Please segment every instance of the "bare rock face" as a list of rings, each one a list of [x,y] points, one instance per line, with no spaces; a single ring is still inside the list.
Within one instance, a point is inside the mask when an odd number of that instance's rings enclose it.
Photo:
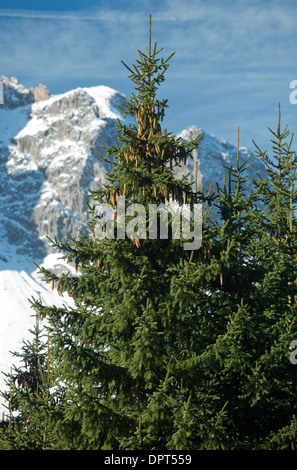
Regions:
[[[39,86],[30,90],[33,94],[35,103],[36,102],[41,101],[47,99],[49,96],[49,91],[43,84],[39,84]]]
[[[107,87],[79,88],[60,95],[49,96],[46,88],[42,86],[29,90],[18,84],[16,79],[4,79],[5,101],[0,127],[0,208],[1,226],[0,230],[10,246],[16,247],[16,254],[28,256],[35,260],[44,258],[51,250],[46,236],[64,241],[68,234],[78,236],[80,230],[85,231],[88,217],[85,202],[87,198],[88,189],[100,188],[105,181],[106,170],[111,170],[98,158],[106,154],[104,147],[114,143],[116,136],[115,120],[121,117],[116,105],[124,101],[126,97]]]

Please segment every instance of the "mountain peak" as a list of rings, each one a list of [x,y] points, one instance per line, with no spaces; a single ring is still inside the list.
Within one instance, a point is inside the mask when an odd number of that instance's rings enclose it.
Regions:
[[[20,84],[16,77],[11,77],[1,76],[0,79],[3,84],[4,92],[4,109],[14,109],[18,107],[25,106],[32,103],[46,99],[49,97],[49,92],[47,88],[41,83],[38,87],[32,88],[27,88]]]

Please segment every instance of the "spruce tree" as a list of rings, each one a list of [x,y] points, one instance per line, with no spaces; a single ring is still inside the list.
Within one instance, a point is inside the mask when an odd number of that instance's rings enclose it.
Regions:
[[[212,227],[212,251],[213,262],[217,259],[220,251],[222,260],[217,288],[209,288],[209,293],[217,302],[217,308],[210,309],[211,301],[206,309],[212,316],[211,322],[214,327],[214,336],[206,338],[200,354],[182,363],[197,379],[192,387],[191,402],[196,391],[197,404],[188,415],[191,419],[194,440],[188,440],[189,448],[208,449],[256,450],[263,449],[287,449],[296,448],[296,370],[289,360],[290,344],[297,335],[294,319],[296,307],[294,302],[296,250],[295,234],[296,226],[295,203],[296,155],[291,148],[292,141],[287,130],[281,131],[279,120],[278,131],[272,133],[272,157],[259,150],[258,155],[266,165],[266,179],[259,177],[248,196],[244,194],[244,179],[239,176],[246,168],[246,162],[240,167],[230,169],[228,182],[217,188],[218,197],[216,201],[222,221]]]
[[[267,409],[267,428],[270,427],[270,432],[263,444],[263,448],[280,449],[296,449],[296,372],[296,367],[288,360],[291,342],[297,338],[295,319],[296,313],[296,256],[297,252],[296,235],[297,226],[296,211],[297,196],[296,187],[297,156],[292,146],[294,136],[287,128],[281,129],[281,114],[279,106],[277,131],[269,130],[272,135],[272,152],[269,156],[267,151],[262,151],[257,147],[257,154],[265,164],[267,177],[265,181],[260,178],[256,185],[261,185],[261,196],[266,210],[260,215],[264,232],[261,254],[263,267],[263,279],[259,291],[262,301],[263,332],[270,343],[258,363],[258,377],[265,377],[265,381],[258,391],[258,400],[263,410]],[[269,414],[268,416],[267,398],[269,396]]]
[[[28,332],[33,337],[32,341],[24,341],[20,352],[16,351],[11,354],[18,359],[21,365],[12,367],[10,374],[5,373],[7,390],[0,393],[5,400],[8,415],[2,421],[0,429],[0,450],[51,450],[59,448],[54,424],[62,417],[59,408],[59,386],[55,381],[55,377],[51,362],[48,339],[45,341],[45,331],[40,325],[39,319],[36,315],[36,324]]]
[[[168,217],[168,237],[162,238],[160,224],[154,239],[150,239],[149,206],[174,201],[179,205],[187,203],[192,210],[204,196],[193,188],[187,176],[176,179],[173,172],[175,166],[184,163],[198,145],[199,137],[190,142],[185,142],[161,127],[167,103],[157,97],[157,91],[164,78],[171,56],[166,59],[159,58],[161,50],[151,44],[151,34],[149,29],[149,45],[145,52],[139,52],[139,58],[133,68],[125,65],[135,86],[135,92],[121,108],[125,117],[129,117],[129,124],[118,123],[117,143],[107,149],[107,159],[113,167],[108,176],[109,183],[101,189],[91,192],[88,206],[91,216],[89,225],[90,233],[82,234],[79,240],[69,239],[65,244],[53,239],[53,245],[69,262],[74,262],[79,270],[77,277],[69,274],[59,276],[41,269],[46,281],[56,287],[61,295],[66,291],[75,299],[75,309],[43,306],[37,299],[32,306],[48,323],[53,352],[59,365],[60,379],[65,388],[67,407],[62,425],[70,447],[78,449],[112,449],[129,448],[140,432],[156,396],[160,395],[171,366],[181,359],[193,345],[192,325],[195,320],[195,311],[188,307],[195,302],[184,285],[184,292],[180,295],[180,287],[177,283],[180,270],[185,277],[192,259],[189,251],[184,249],[185,237],[174,238],[173,215]],[[124,230],[124,236],[111,238],[99,236],[97,228],[102,219],[101,206],[106,203],[106,210],[113,211],[120,197],[125,197],[126,207],[139,203],[143,209],[146,223],[144,228],[135,223],[134,212],[127,213],[124,226],[114,212],[115,230]],[[167,441],[166,427],[159,420],[158,427],[160,435],[149,437],[137,446],[148,448],[152,445],[163,449]],[[128,236],[127,228],[136,225],[135,232]],[[177,377],[175,388],[179,389],[181,378]]]

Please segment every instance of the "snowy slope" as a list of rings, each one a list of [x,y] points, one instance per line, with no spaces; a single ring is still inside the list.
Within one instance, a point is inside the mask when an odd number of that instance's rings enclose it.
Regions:
[[[69,307],[74,306],[72,299],[67,296],[67,294],[63,294],[63,298],[59,296],[56,290],[52,291],[49,286],[45,285],[38,275],[37,270],[29,274],[30,270],[22,269],[21,264],[16,262],[15,265],[9,264],[9,269],[0,262],[0,369],[1,373],[0,380],[0,391],[6,387],[4,372],[9,374],[12,364],[19,365],[18,359],[12,356],[11,352],[16,351],[20,352],[24,340],[32,340],[29,331],[35,325],[35,312],[31,309],[30,298],[40,298],[45,305],[52,305],[61,306],[65,305]],[[42,264],[44,266],[52,269],[55,265],[60,268],[62,262],[57,255],[53,254],[47,256]],[[3,401],[0,397],[0,412],[4,410]],[[28,267],[25,262],[23,268]]]

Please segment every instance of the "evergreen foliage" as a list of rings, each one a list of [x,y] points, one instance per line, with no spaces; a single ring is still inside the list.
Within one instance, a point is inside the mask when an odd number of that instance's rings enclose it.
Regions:
[[[118,121],[117,143],[107,149],[107,160],[113,169],[108,174],[109,183],[100,190],[90,192],[88,207],[91,217],[88,233],[75,240],[70,237],[65,244],[53,239],[53,246],[78,269],[77,275],[65,274],[59,276],[40,268],[46,281],[62,295],[66,291],[75,301],[75,308],[44,306],[38,298],[31,301],[37,315],[46,320],[49,337],[50,367],[42,348],[27,344],[23,358],[34,353],[33,369],[27,375],[20,371],[11,377],[11,383],[21,380],[27,387],[12,385],[6,396],[9,406],[18,410],[17,418],[1,423],[0,442],[1,448],[53,448],[93,450],[220,450],[290,449],[296,447],[296,370],[290,362],[290,343],[297,337],[296,314],[296,156],[288,130],[281,131],[280,114],[277,132],[272,132],[272,156],[258,149],[257,157],[265,163],[267,178],[253,181],[253,189],[248,192],[246,183],[251,157],[239,164],[239,134],[237,166],[226,169],[226,179],[206,194],[193,189],[187,176],[179,180],[174,177],[173,168],[190,157],[192,150],[199,148],[199,138],[187,143],[161,128],[167,101],[158,99],[157,93],[172,56],[162,60],[156,44],[152,47],[149,33],[149,45],[145,53],[139,51],[139,58],[133,68],[125,65],[135,86],[135,92],[121,108],[129,124]],[[133,237],[101,238],[95,231],[103,216],[98,210],[104,204],[113,211],[120,197],[125,197],[126,204],[142,204],[148,223],[149,203],[161,204],[172,199],[179,204],[203,202],[202,247],[190,252],[184,249],[184,240],[171,237],[174,221],[169,217],[169,237],[149,239],[149,223],[143,228],[138,226]],[[215,205],[220,217],[215,223],[211,217],[211,206]],[[124,228],[115,212],[115,230]],[[131,212],[124,225],[136,224]],[[32,427],[24,419],[30,412]],[[39,344],[39,333],[35,331],[35,345]]]
[[[48,341],[44,342],[44,331],[40,326],[38,317],[36,315],[36,325],[29,332],[33,337],[33,341],[24,341],[21,352],[14,352],[13,356],[18,358],[22,366],[13,366],[10,374],[5,374],[8,391],[1,392],[1,396],[6,399],[9,419],[3,422],[0,431],[0,450],[51,450],[59,447],[56,441],[57,435],[55,428],[55,422],[62,416],[59,412],[59,402],[61,398],[59,392],[59,385],[55,383],[55,377],[52,370]]]

